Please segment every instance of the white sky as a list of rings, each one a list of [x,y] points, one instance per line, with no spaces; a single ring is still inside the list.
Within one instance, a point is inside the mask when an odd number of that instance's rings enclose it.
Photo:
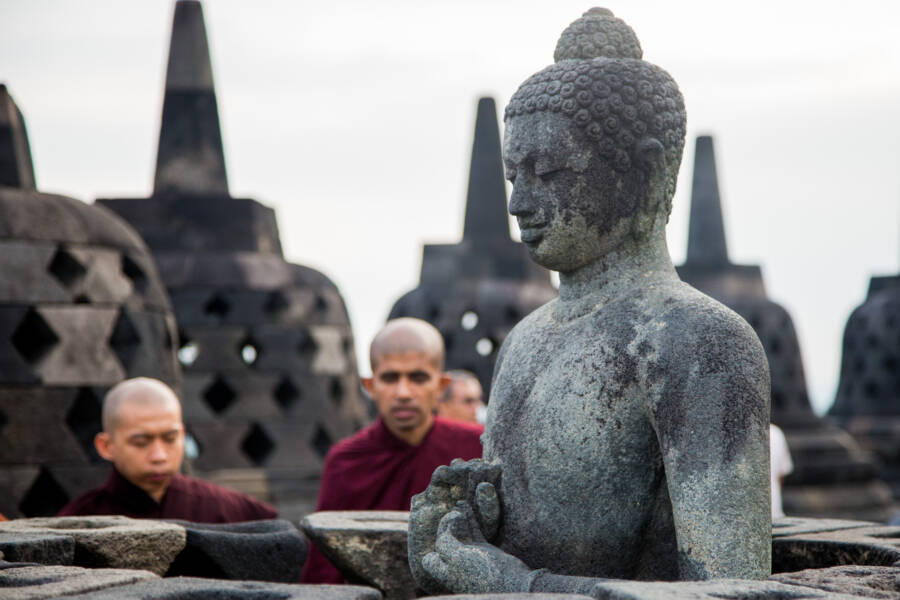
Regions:
[[[206,0],[204,5],[232,196],[249,196],[275,208],[287,259],[322,270],[338,284],[349,307],[360,355],[398,297],[418,284],[422,243],[456,242],[461,234],[476,97],[493,94],[501,110],[522,80],[551,62],[558,33],[592,4],[567,0],[344,1]],[[680,264],[685,254],[694,135],[714,134],[731,259],[761,265],[770,297],[788,308],[798,329],[812,401],[819,413],[832,403],[837,383],[843,327],[852,309],[863,300],[870,275],[897,273],[900,201],[900,3],[889,1],[753,2],[636,0],[605,3],[636,30],[647,59],[669,70],[681,87],[688,109],[688,144],[668,233],[673,259]],[[26,116],[39,188],[80,198],[146,196],[151,192],[173,4],[166,0],[0,0],[0,75]]]

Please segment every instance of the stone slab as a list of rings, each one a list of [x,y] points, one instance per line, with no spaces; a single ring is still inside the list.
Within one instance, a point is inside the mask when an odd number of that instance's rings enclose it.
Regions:
[[[8,564],[0,570],[0,596],[6,600],[35,600],[52,599],[109,588],[113,588],[137,582],[156,578],[156,575],[146,571],[121,569],[90,569],[68,566],[38,566],[23,564]]]
[[[865,521],[833,519],[790,517],[782,517],[773,522],[772,532],[773,538],[783,537],[802,534],[819,533],[849,529],[856,529],[866,527],[878,526],[878,523]]]
[[[71,600],[154,600],[183,600],[187,599],[232,600],[244,599],[257,600],[381,600],[381,593],[372,588],[344,585],[311,585],[215,580],[196,578],[176,577],[140,583],[135,585],[76,596]]]
[[[166,576],[188,576],[235,580],[253,580],[271,582],[298,583],[308,548],[307,541],[291,522],[284,520],[266,520],[240,523],[220,524],[193,523],[185,521],[172,521],[186,528],[186,546],[170,566]]]
[[[407,537],[409,513],[404,511],[323,511],[309,515],[301,521],[300,527],[316,546],[338,569],[348,581],[373,586],[382,591],[387,599],[404,599],[416,597],[416,585],[409,570],[407,554]]]
[[[93,517],[62,517],[19,519],[0,523],[0,535],[8,533],[51,533],[71,536],[75,540],[74,565],[96,568],[125,568],[146,570],[159,575],[163,575],[175,557],[185,546],[186,534],[184,528],[176,524],[157,521],[132,519],[120,516],[97,516]]]
[[[854,565],[819,569],[810,569],[796,572],[773,575],[770,580],[788,584],[806,586],[822,590],[867,598],[890,599],[900,598],[900,567],[864,566]]]
[[[848,600],[858,597],[849,595],[771,581],[762,581],[730,579],[695,582],[663,582],[611,581],[596,584],[590,593],[593,597],[600,600],[775,600]]]
[[[27,562],[45,565],[72,565],[74,559],[75,545],[74,539],[69,535],[41,532],[4,532],[0,539],[0,555],[4,560],[12,562]]]
[[[807,569],[818,569],[846,565],[873,566],[900,566],[900,527],[884,526],[872,526],[803,534],[774,538],[772,559],[773,571],[777,573],[797,571]]]

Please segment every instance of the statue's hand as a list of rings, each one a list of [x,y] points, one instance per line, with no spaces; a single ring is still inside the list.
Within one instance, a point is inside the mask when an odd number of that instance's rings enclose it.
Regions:
[[[421,566],[422,558],[434,550],[440,522],[461,501],[476,509],[481,534],[488,539],[495,538],[500,522],[500,504],[496,489],[499,484],[501,469],[499,464],[487,463],[480,459],[465,461],[457,459],[448,466],[439,467],[433,474],[431,484],[424,492],[413,497],[409,525],[409,544],[408,553],[411,571],[419,586],[432,594],[449,592],[433,580]]]
[[[480,526],[470,505],[460,501],[455,508],[441,519],[434,551],[422,557],[422,566],[427,573],[444,588],[455,593],[503,593],[528,591],[530,570],[521,560],[488,543],[482,534]]]

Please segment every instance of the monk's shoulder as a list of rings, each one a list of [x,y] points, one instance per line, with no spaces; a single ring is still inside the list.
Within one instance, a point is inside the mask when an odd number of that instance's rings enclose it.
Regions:
[[[237,491],[197,478],[186,476],[178,476],[170,486],[170,493],[175,493],[188,499],[196,506],[204,506],[205,510],[216,513],[205,520],[221,520],[227,522],[262,519],[269,519],[277,517],[277,511],[272,507]],[[217,505],[219,510],[213,510]]]

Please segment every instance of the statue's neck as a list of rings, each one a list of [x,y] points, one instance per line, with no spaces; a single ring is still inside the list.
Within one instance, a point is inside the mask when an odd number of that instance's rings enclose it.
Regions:
[[[554,311],[554,317],[559,320],[570,320],[584,315],[603,306],[634,288],[645,285],[651,281],[678,280],[677,275],[668,251],[664,229],[654,232],[649,240],[636,241],[629,238],[618,248],[602,256],[593,262],[573,271],[560,274],[559,298]]]

